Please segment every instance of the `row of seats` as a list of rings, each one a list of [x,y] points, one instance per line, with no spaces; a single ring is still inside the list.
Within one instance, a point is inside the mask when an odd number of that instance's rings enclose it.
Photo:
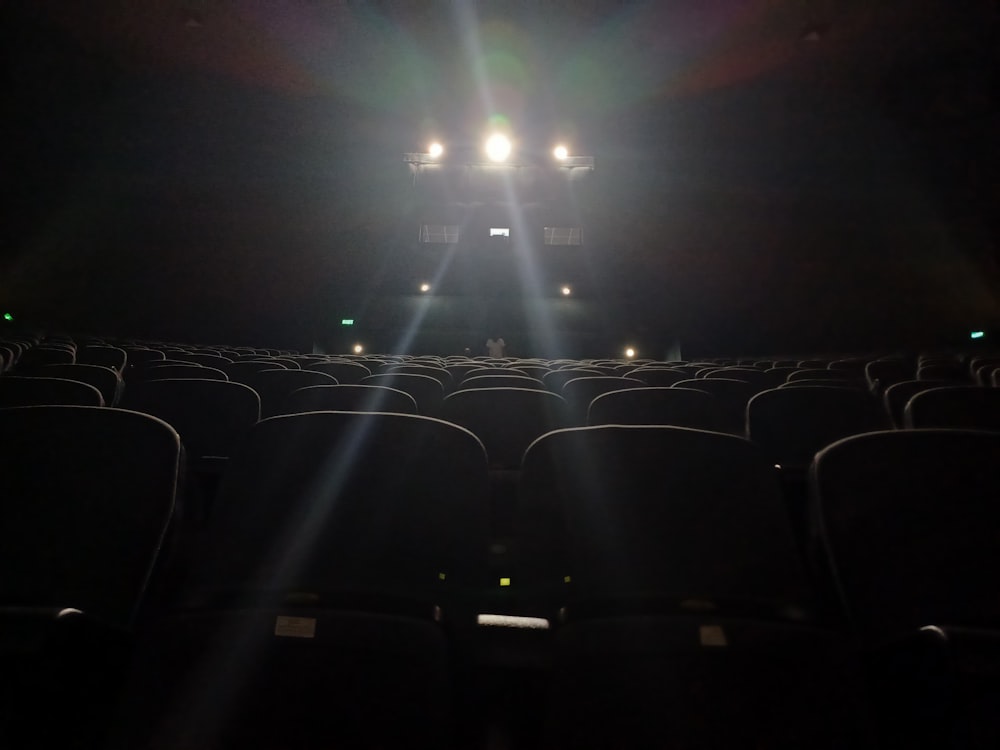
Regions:
[[[259,417],[316,410],[396,411],[437,416],[470,429],[486,443],[492,465],[516,469],[529,442],[549,430],[584,424],[665,424],[744,434],[772,451],[776,461],[784,465],[806,465],[816,450],[841,436],[892,426],[1000,428],[1000,389],[911,380],[889,387],[881,402],[866,390],[834,386],[784,387],[755,392],[744,382],[727,379],[684,380],[670,387],[649,387],[628,379],[603,376],[568,380],[559,396],[544,388],[494,386],[460,389],[444,397],[436,380],[415,374],[367,376],[360,384],[341,385],[331,376],[306,370],[265,370],[242,375],[240,383],[201,377],[129,379],[127,388],[113,370],[87,365],[57,365],[63,377],[6,375],[0,378],[0,404],[8,406],[37,404],[114,405],[155,414],[176,425],[198,455],[229,456],[231,443]],[[103,395],[95,386],[74,379],[87,377],[93,382],[106,375]]]
[[[409,411],[391,414],[299,413],[247,421],[229,435],[196,447],[201,458],[231,454],[208,515],[191,526],[191,442],[179,414],[163,421],[130,411],[145,389],[152,410],[178,382],[191,390],[179,402],[195,423],[232,393],[259,395],[237,382],[135,378],[127,364],[119,409],[36,407],[0,411],[4,500],[5,570],[18,571],[0,601],[9,684],[0,709],[0,731],[48,732],[72,744],[112,726],[110,747],[150,747],[470,745],[467,697],[481,690],[476,666],[496,642],[495,631],[474,625],[477,613],[528,614],[547,617],[549,629],[536,632],[548,685],[538,699],[540,745],[558,747],[637,746],[671,737],[679,746],[864,747],[876,742],[931,747],[989,745],[997,676],[987,667],[996,648],[989,592],[991,505],[997,487],[997,434],[951,430],[867,431],[839,442],[832,428],[816,460],[807,452],[778,472],[764,433],[742,437],[679,427],[596,425],[531,436],[515,486],[514,531],[507,553],[497,556],[492,503],[496,487],[490,443],[451,423]],[[141,473],[158,483],[163,473],[132,454],[134,449],[173,462],[168,519],[145,524],[160,534],[144,558],[134,552],[156,534],[136,532],[134,544],[106,542],[141,521],[147,491],[156,508],[162,495],[142,484]],[[832,403],[880,404],[867,387],[766,388],[752,396],[747,416],[790,402],[774,393],[851,393]],[[315,408],[331,393],[388,394],[375,386],[309,386],[293,394]],[[826,425],[833,417],[797,404],[773,417],[794,434],[794,419]],[[813,467],[790,514],[786,473],[792,465]],[[685,388],[641,386],[598,396],[590,407],[646,391],[684,393]],[[43,720],[55,702],[71,720],[66,734]],[[163,441],[122,437],[137,419]],[[119,587],[103,585],[121,563],[136,573]],[[11,499],[45,497],[45,504],[5,511]],[[23,434],[56,431],[56,439],[38,438],[6,451]],[[516,389],[558,404],[562,396],[538,387]],[[135,635],[135,652],[120,658],[121,633]],[[486,413],[499,411],[496,398],[480,400]],[[128,482],[107,479],[127,465]]]
[[[212,519],[203,530],[181,581],[166,587],[170,603],[140,617],[142,601],[157,593],[157,568],[171,559],[171,528],[176,523],[180,440],[168,424],[135,412],[82,407],[26,407],[0,414],[1,467],[4,484],[2,616],[9,625],[7,650],[30,667],[32,650],[63,649],[77,641],[39,639],[31,624],[68,629],[75,618],[139,633],[139,648],[128,675],[125,708],[115,723],[122,747],[213,746],[218,742],[287,742],[285,718],[263,711],[296,676],[311,675],[292,700],[324,713],[294,712],[309,735],[403,743],[431,744],[451,728],[453,655],[473,614],[500,601],[490,598],[488,466],[482,443],[460,427],[420,415],[319,412],[269,418],[255,424],[225,473]],[[655,727],[720,743],[757,737],[775,746],[866,746],[865,692],[852,638],[872,648],[932,625],[947,639],[996,626],[992,579],[1000,433],[946,430],[881,431],[848,438],[823,449],[812,464],[809,499],[813,522],[808,556],[800,555],[769,456],[741,437],[683,428],[614,425],[564,429],[541,437],[528,449],[519,486],[519,556],[509,584],[556,627],[554,689],[548,717],[553,745],[571,747],[636,742]],[[244,711],[228,716],[219,695],[237,695],[236,684],[249,689],[263,729]],[[978,635],[977,648],[993,649],[991,637]],[[826,616],[823,601],[836,602],[835,617]],[[5,698],[20,707],[30,692]],[[732,688],[755,685],[752,696]]]

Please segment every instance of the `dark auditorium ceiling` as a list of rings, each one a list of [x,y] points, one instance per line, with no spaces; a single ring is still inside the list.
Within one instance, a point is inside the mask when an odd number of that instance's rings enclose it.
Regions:
[[[400,153],[423,146],[426,133],[484,120],[489,115],[474,70],[489,84],[492,103],[514,122],[557,123],[597,156],[605,198],[595,214],[607,272],[671,290],[655,314],[710,331],[725,314],[745,315],[766,298],[780,317],[832,287],[851,285],[863,266],[872,282],[862,299],[926,300],[933,314],[958,304],[941,290],[971,282],[960,303],[985,316],[997,314],[999,162],[996,143],[1000,57],[1000,7],[995,0],[504,0],[417,2],[404,0],[3,0],[0,25],[10,116],[4,119],[1,186],[11,211],[0,222],[0,297],[43,282],[63,299],[80,300],[92,293],[78,273],[87,262],[111,269],[110,276],[86,282],[113,293],[113,274],[136,274],[148,290],[164,279],[191,292],[217,290],[221,278],[277,301],[302,288],[317,296],[339,288],[315,279],[372,273],[370,230],[398,193]],[[725,313],[694,314],[687,303],[710,294],[731,301]],[[873,220],[884,252],[878,264],[860,237]],[[301,272],[274,270],[274,247],[283,242]],[[154,252],[137,258],[127,250],[143,232]],[[229,249],[213,255],[192,248],[191,237]],[[903,292],[889,286],[907,268]],[[737,282],[749,273],[761,275],[748,287]],[[320,253],[321,240],[340,251]]]

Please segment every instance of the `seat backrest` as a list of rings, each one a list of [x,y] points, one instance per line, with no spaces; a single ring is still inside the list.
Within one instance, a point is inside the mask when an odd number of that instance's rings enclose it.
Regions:
[[[606,374],[595,368],[568,367],[547,373],[543,377],[543,382],[548,389],[555,393],[561,394],[563,385],[570,380],[581,377],[600,376]]]
[[[510,375],[501,374],[497,375],[484,375],[466,378],[460,384],[459,389],[490,388],[505,387],[535,389],[546,389],[542,381],[523,375]]]
[[[568,424],[566,406],[563,398],[546,390],[503,387],[492,387],[456,391],[445,398],[441,409],[441,419],[466,427],[484,443],[491,468],[519,469],[524,452],[533,440],[547,432],[564,427]]]
[[[914,379],[916,372],[916,367],[914,362],[902,359],[884,359],[868,362],[865,368],[866,382],[872,390],[884,391],[888,387],[895,383]]]
[[[301,388],[319,385],[338,385],[338,381],[332,375],[308,370],[282,370],[270,369],[248,374],[241,381],[255,390],[259,394],[261,405],[261,419],[279,414],[291,393]]]
[[[499,376],[529,378],[531,376],[514,369],[501,367],[479,367],[464,372],[455,380],[461,388],[465,382],[473,378],[488,376]]]
[[[904,414],[905,406],[913,396],[920,392],[931,388],[955,385],[952,381],[926,381],[910,380],[893,384],[886,389],[883,394],[883,403],[892,420],[895,427],[900,428],[904,427]]]
[[[831,380],[856,381],[860,380],[855,371],[848,369],[834,369],[804,368],[788,374],[786,378],[786,382],[795,382],[805,380]]]
[[[611,424],[675,426],[714,431],[725,431],[728,416],[725,410],[710,393],[693,389],[664,387],[650,387],[614,391],[600,395],[591,402],[588,414],[588,424],[594,426]]]
[[[682,380],[690,379],[690,375],[686,372],[678,369],[662,367],[643,367],[633,369],[628,373],[628,377],[639,380],[651,387],[668,387]]]
[[[357,384],[365,377],[371,375],[371,370],[363,364],[346,361],[337,361],[333,362],[311,363],[308,367],[309,370],[320,372],[331,375],[337,379],[338,383],[342,385],[349,384]]]
[[[724,603],[738,601],[773,613],[812,604],[812,596],[806,580],[773,465],[757,447],[740,437],[684,428],[616,425],[567,429],[549,433],[532,443],[525,456],[520,483],[518,532],[527,575],[539,583],[562,587],[568,576],[570,599],[665,597],[677,603],[693,599],[724,611]]]
[[[182,354],[173,354],[171,358],[179,361],[193,363],[208,367],[213,367],[217,369],[223,369],[220,365],[233,362],[231,359],[217,355],[202,353],[186,353]]]
[[[216,457],[229,457],[250,427],[258,421],[260,413],[260,403],[257,393],[246,385],[218,380],[196,379],[167,379],[160,380],[129,382],[121,401],[122,408],[150,414],[168,422],[179,434],[190,458]]]
[[[406,373],[382,373],[369,376],[363,379],[360,384],[385,386],[409,393],[417,403],[418,413],[427,416],[435,416],[439,414],[444,396],[444,389],[440,381],[427,375]]]
[[[76,608],[100,620],[123,627],[131,624],[173,515],[181,446],[176,432],[159,419],[129,411],[89,407],[39,406],[0,410],[0,473],[4,484],[0,504],[0,605],[14,607]]]
[[[18,367],[27,367],[52,364],[68,364],[76,361],[76,355],[73,350],[62,347],[32,346],[22,353],[18,361]]]
[[[921,364],[917,370],[916,379],[922,381],[953,381],[957,384],[967,383],[971,382],[971,376],[966,366],[958,362],[943,363]]]
[[[380,372],[389,373],[400,373],[424,375],[435,379],[439,381],[445,390],[450,390],[453,380],[452,375],[445,368],[424,364],[396,364],[389,365],[384,369],[380,369]]]
[[[202,561],[191,583],[194,589],[211,592],[374,593],[426,599],[455,584],[484,581],[489,535],[486,456],[482,444],[467,430],[438,420],[414,415],[343,412],[313,412],[267,418],[252,428],[240,451],[228,463],[217,496],[212,521],[199,556]]]
[[[184,364],[155,364],[131,371],[129,382],[140,380],[183,379],[193,378],[211,380],[229,380],[228,376],[223,370],[212,367],[202,366],[194,363]]]
[[[565,400],[574,425],[581,426],[586,424],[589,407],[594,398],[608,392],[633,388],[642,388],[647,386],[642,380],[628,377],[607,376],[586,376],[567,381],[562,388],[562,395]]]
[[[212,369],[219,369],[226,373],[229,380],[237,382],[243,382],[254,373],[266,370],[279,370],[288,369],[281,366],[266,362],[250,361],[238,361],[229,363],[223,363]]]
[[[995,533],[1000,524],[1000,434],[966,430],[901,430],[853,436],[830,445],[817,455],[810,477],[810,501],[816,525],[813,531],[816,557],[830,567],[848,613],[859,632],[874,637],[930,625],[959,625],[993,627],[1000,625],[1000,600],[996,595],[995,571],[1000,568],[1000,550]]]
[[[33,370],[33,374],[43,377],[53,377],[79,381],[93,386],[100,390],[105,406],[115,406],[119,400],[123,385],[123,381],[119,372],[113,368],[95,365],[78,364],[46,365]]]
[[[93,386],[83,382],[61,378],[4,375],[0,380],[0,407],[11,407],[45,405],[86,406],[105,406],[104,401],[99,390]]]
[[[745,434],[745,413],[746,405],[750,398],[758,392],[759,387],[751,383],[745,381],[712,377],[680,381],[671,387],[678,388],[689,388],[704,391],[714,396],[725,415],[724,431],[741,436]]]
[[[298,389],[290,394],[280,409],[281,414],[291,414],[310,411],[351,411],[417,414],[417,405],[412,396],[401,390],[380,386],[352,384],[314,386]]]
[[[961,428],[1000,431],[1000,389],[990,387],[968,386],[954,386],[933,388],[919,392],[908,401],[904,409],[904,428]]]
[[[112,368],[120,373],[125,369],[127,362],[127,352],[119,347],[97,345],[93,346],[85,346],[77,350],[75,361],[80,364],[86,364]]]
[[[747,435],[751,441],[760,446],[784,468],[803,470],[808,467],[817,451],[839,439],[851,435],[890,428],[889,420],[878,399],[865,390],[831,387],[793,387],[768,390],[754,396],[747,405]]]
[[[522,364],[518,364],[509,368],[504,368],[515,374],[524,374],[543,382],[544,375],[552,370],[544,365]]]

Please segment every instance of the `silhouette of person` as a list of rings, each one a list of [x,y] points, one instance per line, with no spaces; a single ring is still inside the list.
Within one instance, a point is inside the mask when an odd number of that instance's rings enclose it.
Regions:
[[[494,340],[492,337],[487,340],[486,345],[487,352],[490,357],[500,358],[504,356],[504,350],[506,345],[502,336]]]

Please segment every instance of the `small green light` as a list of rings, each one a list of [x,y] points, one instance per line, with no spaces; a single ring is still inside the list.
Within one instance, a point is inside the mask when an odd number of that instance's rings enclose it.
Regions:
[[[508,577],[501,577],[500,580],[500,586],[503,587],[509,587],[511,584],[511,579]]]
[[[564,576],[564,583],[568,583],[567,584],[571,583],[571,576],[567,576]]]
[[[444,573],[442,572],[438,574],[438,578],[443,581],[446,580],[446,573]]]
[[[341,325],[344,326],[353,326],[355,321],[353,320],[355,319],[346,318],[341,320]]]
[[[970,339],[980,339],[985,337],[985,331],[973,331],[970,335]]]
[[[12,322],[14,319],[14,317],[12,313],[7,312],[3,314],[3,319],[8,322]]]

